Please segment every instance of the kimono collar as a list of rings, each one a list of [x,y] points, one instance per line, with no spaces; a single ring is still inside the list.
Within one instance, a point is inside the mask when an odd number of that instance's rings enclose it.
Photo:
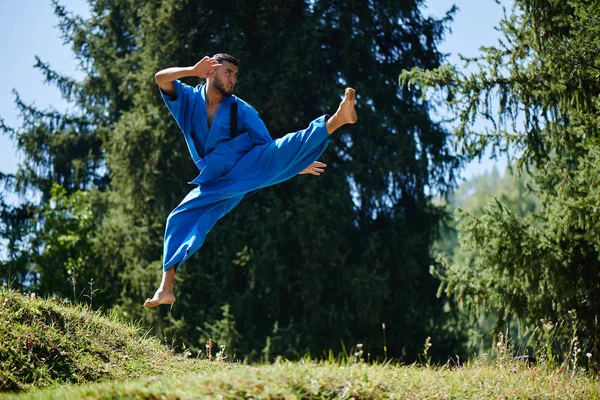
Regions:
[[[224,96],[221,101],[218,109],[212,122],[210,129],[208,127],[208,116],[206,112],[206,95],[207,85],[204,85],[201,91],[202,105],[202,116],[203,114],[202,128],[206,130],[207,136],[206,149],[207,153],[211,152],[216,146],[220,142],[228,139],[230,135],[229,128],[223,130],[224,125],[229,126],[229,124],[223,124],[223,117],[229,122],[230,114],[230,105],[234,96]]]

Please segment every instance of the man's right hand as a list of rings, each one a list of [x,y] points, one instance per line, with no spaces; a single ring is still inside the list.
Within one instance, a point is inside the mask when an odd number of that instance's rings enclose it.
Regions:
[[[195,64],[191,71],[193,76],[197,76],[201,78],[207,78],[210,72],[217,68],[223,64],[218,63],[218,61],[207,56],[206,56],[201,60]]]

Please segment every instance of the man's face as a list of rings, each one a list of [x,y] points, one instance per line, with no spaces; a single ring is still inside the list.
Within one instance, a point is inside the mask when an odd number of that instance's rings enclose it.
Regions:
[[[222,66],[215,70],[215,75],[212,80],[211,85],[214,89],[218,90],[223,96],[231,96],[237,80],[238,74],[238,67],[235,65],[226,61],[222,61]]]

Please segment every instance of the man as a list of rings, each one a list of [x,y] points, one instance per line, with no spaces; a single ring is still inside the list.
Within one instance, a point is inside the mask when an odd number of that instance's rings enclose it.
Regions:
[[[182,130],[191,155],[200,173],[191,183],[197,185],[168,216],[164,242],[162,282],[152,299],[146,299],[144,307],[154,307],[161,304],[172,304],[176,300],[173,294],[173,285],[176,269],[201,247],[207,234],[219,219],[236,206],[243,198],[259,189],[279,183],[299,174],[320,175],[326,165],[315,161],[324,151],[330,140],[330,135],[343,125],[356,123],[357,117],[354,107],[355,90],[351,88],[346,89],[344,98],[333,116],[322,116],[311,122],[310,127],[276,140],[271,138],[264,124],[252,106],[232,95],[238,76],[238,61],[228,54],[217,54],[211,58],[205,57],[192,67],[173,67],[158,72],[155,77],[166,105]],[[206,77],[206,84],[193,87],[181,83],[178,79],[189,76]],[[237,111],[232,107],[232,103],[237,104]]]

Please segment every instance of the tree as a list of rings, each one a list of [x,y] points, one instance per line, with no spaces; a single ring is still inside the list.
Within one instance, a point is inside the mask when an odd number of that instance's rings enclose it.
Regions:
[[[108,298],[129,316],[155,328],[155,332],[187,346],[202,347],[208,336],[220,332],[219,340],[238,354],[253,358],[280,355],[293,356],[341,348],[340,344],[366,343],[374,355],[382,355],[381,323],[386,322],[389,355],[414,359],[428,336],[433,336],[440,352],[455,353],[456,340],[446,340],[440,324],[446,317],[435,294],[437,283],[429,273],[430,250],[443,209],[432,204],[430,192],[449,193],[460,159],[451,154],[446,131],[428,117],[429,105],[398,85],[392,76],[411,66],[437,67],[444,57],[436,49],[453,11],[441,20],[425,18],[418,9],[422,2],[333,1],[217,2],[177,0],[137,2],[120,0],[108,2],[93,1],[91,18],[84,22],[57,6],[66,40],[73,43],[75,53],[88,74],[84,82],[69,84],[100,146],[102,180],[92,202],[99,221],[92,244],[98,264],[112,272],[104,279],[118,279],[118,299]],[[145,312],[139,304],[155,289],[160,272],[164,223],[168,214],[191,188],[185,182],[196,175],[180,132],[162,102],[153,78],[156,71],[172,65],[193,65],[201,56],[225,50],[241,59],[238,94],[256,107],[275,138],[304,127],[311,119],[335,109],[346,84],[357,88],[359,123],[338,135],[324,156],[330,168],[322,178],[299,177],[248,198],[212,231],[200,252],[178,271],[178,301],[171,311]]]
[[[599,29],[600,5],[592,1],[516,0],[512,15],[505,17],[500,26],[504,36],[496,47],[482,48],[480,56],[467,61],[481,65],[478,72],[467,75],[448,65],[433,70],[415,69],[403,72],[401,79],[408,85],[416,85],[423,94],[436,88],[455,117],[457,147],[471,157],[478,157],[486,148],[496,153],[511,150],[511,154],[520,154],[517,163],[519,171],[531,171],[541,208],[533,214],[524,217],[517,215],[500,202],[486,209],[482,216],[461,215],[464,236],[463,246],[478,248],[481,255],[470,265],[454,265],[445,271],[443,289],[473,305],[484,304],[488,310],[499,309],[500,324],[513,315],[537,327],[558,325],[576,315],[574,324],[555,334],[557,347],[567,356],[574,336],[579,342],[579,348],[596,353],[597,318],[600,308],[599,241],[597,202],[599,193],[598,166],[598,107]],[[479,117],[491,122],[492,128],[482,132],[473,129],[473,123]]]
[[[540,203],[529,188],[532,183],[531,178],[526,172],[517,178],[513,173],[513,168],[508,167],[501,176],[497,168],[460,183],[456,191],[448,198],[447,205],[451,213],[455,215],[455,219],[449,223],[440,223],[441,237],[436,241],[433,251],[437,255],[436,266],[433,270],[434,276],[439,277],[444,283],[438,293],[443,293],[446,284],[453,285],[447,278],[452,275],[455,281],[459,275],[461,281],[469,279],[465,274],[469,274],[472,265],[480,257],[485,256],[478,247],[474,247],[464,240],[461,222],[469,219],[482,217],[488,209],[494,208],[498,201],[520,219],[540,210]],[[497,329],[504,329],[508,327],[497,325],[497,314],[493,309],[486,313],[485,309],[476,307],[469,304],[465,305],[460,296],[447,298],[449,304],[459,310],[457,323],[462,331],[467,337],[467,347],[482,353],[490,349],[496,342]],[[509,321],[509,333],[512,338],[522,338],[527,328],[515,321]],[[446,270],[456,268],[451,274]],[[464,243],[461,247],[460,238]]]

